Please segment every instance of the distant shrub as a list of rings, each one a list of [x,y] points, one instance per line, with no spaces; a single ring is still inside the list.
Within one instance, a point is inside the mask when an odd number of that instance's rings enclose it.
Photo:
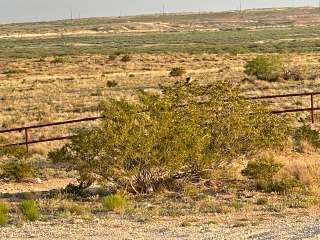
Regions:
[[[254,59],[248,62],[245,66],[245,73],[250,76],[254,76],[258,78],[256,79],[269,81],[271,82],[279,80],[279,79],[281,75],[281,69],[283,64],[280,58],[273,56],[268,57],[266,56],[259,56]]]
[[[8,204],[4,202],[0,202],[0,226],[5,225],[7,221],[7,216],[9,209]]]
[[[54,58],[54,59],[50,61],[50,63],[55,64],[65,63],[65,59],[60,57],[58,57]]]
[[[122,196],[118,195],[110,195],[108,196],[107,196],[102,199],[102,203],[105,209],[109,211],[114,211],[120,213],[124,211],[127,204],[127,202]]]
[[[129,62],[133,59],[132,58],[131,56],[127,54],[128,55],[124,55],[121,59],[122,62]]]
[[[118,86],[118,82],[114,80],[111,80],[107,81],[107,87],[111,88],[114,87]]]
[[[117,55],[113,54],[114,55],[109,55],[108,59],[111,61],[113,61],[117,59]]]
[[[36,176],[36,171],[34,167],[29,163],[27,163],[25,159],[21,158],[12,158],[2,165],[0,167],[0,178],[13,180],[20,181],[26,180],[32,178]]]
[[[50,159],[56,162],[63,162],[68,169],[78,170],[80,176],[80,180],[91,183],[96,179],[107,182],[110,178],[118,185],[137,193],[143,193],[155,191],[169,179],[174,179],[178,176],[186,176],[191,173],[196,173],[208,168],[228,164],[238,157],[252,155],[264,149],[282,147],[287,138],[288,127],[286,119],[269,113],[265,106],[260,103],[246,100],[232,84],[225,82],[216,82],[205,86],[196,84],[187,85],[183,83],[167,87],[162,86],[162,96],[144,92],[140,92],[138,101],[133,102],[110,100],[101,103],[104,117],[101,126],[92,129],[82,130],[64,147],[49,154]]]
[[[30,221],[36,221],[39,217],[39,211],[37,206],[35,202],[36,201],[30,200],[25,200],[20,203],[19,208],[21,212],[26,219]]]
[[[304,79],[304,74],[301,69],[300,69],[296,67],[293,67],[289,68],[285,68],[283,69],[282,78],[285,80],[287,80],[300,81]]]
[[[185,74],[186,74],[186,70],[184,68],[178,67],[176,67],[172,69],[169,74],[171,77],[175,77],[182,76]]]

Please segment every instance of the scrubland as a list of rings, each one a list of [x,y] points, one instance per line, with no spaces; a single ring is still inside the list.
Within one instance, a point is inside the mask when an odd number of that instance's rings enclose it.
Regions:
[[[0,185],[0,238],[48,238],[102,239],[107,237],[118,239],[183,239],[206,238],[229,239],[311,238],[319,236],[318,222],[320,185],[319,168],[320,147],[319,118],[317,112],[312,125],[309,112],[278,115],[271,114],[270,110],[310,107],[309,97],[297,97],[264,101],[247,100],[246,97],[319,91],[320,77],[320,58],[317,34],[319,30],[318,17],[314,9],[283,9],[279,10],[252,10],[242,13],[193,14],[160,16],[145,16],[115,19],[94,19],[31,24],[18,24],[0,26],[0,31],[5,37],[0,38],[0,129],[4,129],[93,116],[105,116],[97,122],[52,127],[30,132],[30,139],[36,139],[75,134],[70,141],[37,144],[30,147],[28,154],[23,147],[1,149]],[[1,134],[0,143],[11,143],[21,141],[23,133]],[[194,18],[198,19],[198,25],[189,25]],[[315,107],[319,106],[319,99],[315,96]],[[176,27],[171,21],[176,18]],[[65,35],[60,32],[65,26]]]

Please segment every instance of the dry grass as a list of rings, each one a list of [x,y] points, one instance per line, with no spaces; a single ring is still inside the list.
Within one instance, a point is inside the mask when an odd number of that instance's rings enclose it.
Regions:
[[[18,61],[10,60],[0,60],[0,91],[1,101],[0,110],[1,114],[0,118],[1,128],[10,128],[25,125],[64,120],[99,115],[99,102],[105,98],[119,98],[134,99],[136,89],[142,89],[156,92],[159,84],[172,84],[177,81],[185,81],[185,77],[170,78],[169,73],[172,67],[182,67],[187,70],[186,77],[190,76],[196,81],[203,83],[224,79],[239,83],[244,94],[251,95],[263,95],[293,92],[316,91],[320,86],[320,79],[299,81],[282,81],[275,83],[260,81],[241,81],[245,78],[243,67],[246,61],[253,58],[253,54],[233,56],[229,55],[201,54],[193,55],[179,53],[181,54],[167,54],[153,55],[149,54],[133,55],[130,63],[122,62],[120,57],[116,60],[110,61],[108,56],[91,55],[74,57],[65,57],[61,63],[53,63],[53,59],[49,58],[39,61],[28,59],[22,59]],[[91,126],[95,123],[86,123],[59,127],[53,127],[31,132],[30,139],[45,138],[49,136],[64,135],[73,128]],[[283,58],[289,59],[292,64],[319,66],[320,54],[293,54],[291,55],[283,55]],[[275,102],[274,108],[291,108],[295,106],[309,106],[309,98],[298,97]],[[44,155],[47,151],[47,144],[43,144],[33,151]],[[16,133],[6,136],[12,140],[23,138],[22,134]],[[114,81],[120,84],[113,88],[108,87],[108,81]],[[14,73],[4,73],[9,70]],[[300,114],[300,116],[307,116],[307,114]],[[48,146],[56,146],[56,143]]]

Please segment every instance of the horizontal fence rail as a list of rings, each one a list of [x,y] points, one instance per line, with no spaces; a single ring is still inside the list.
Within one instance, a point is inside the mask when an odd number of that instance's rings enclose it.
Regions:
[[[25,146],[28,153],[29,150],[29,145],[33,144],[49,142],[66,140],[72,138],[72,135],[55,137],[50,138],[46,139],[30,140],[29,134],[29,130],[49,127],[56,126],[71,124],[85,122],[95,121],[104,118],[101,116],[97,117],[90,117],[79,119],[65,121],[55,122],[44,124],[34,125],[28,126],[9,129],[0,130],[0,134],[14,132],[24,132],[24,140],[23,142],[7,144],[5,145],[0,145],[0,148],[6,147],[21,146]],[[320,95],[320,92],[313,92],[311,93],[299,93],[276,95],[259,96],[249,97],[245,99],[252,100],[262,100],[267,99],[286,98],[310,96],[310,107],[308,108],[293,109],[281,110],[271,110],[270,112],[274,114],[279,114],[301,112],[311,112],[311,120],[314,124],[314,112],[320,110],[320,108],[314,106],[314,96]]]

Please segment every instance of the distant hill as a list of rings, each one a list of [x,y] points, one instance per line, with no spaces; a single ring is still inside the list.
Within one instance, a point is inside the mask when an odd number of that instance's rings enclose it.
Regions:
[[[62,34],[88,34],[103,33],[140,32],[179,31],[183,30],[191,31],[195,30],[200,31],[214,31],[238,28],[258,28],[274,26],[281,27],[279,26],[308,25],[316,25],[320,24],[320,9],[308,7],[304,8],[292,8],[270,9],[253,9],[240,12],[238,11],[198,13],[180,13],[160,15],[145,15],[121,17],[90,18],[82,19],[53,21],[49,22],[26,23],[8,24],[0,25],[0,36],[24,36],[24,34],[42,35],[45,34],[51,35]]]

